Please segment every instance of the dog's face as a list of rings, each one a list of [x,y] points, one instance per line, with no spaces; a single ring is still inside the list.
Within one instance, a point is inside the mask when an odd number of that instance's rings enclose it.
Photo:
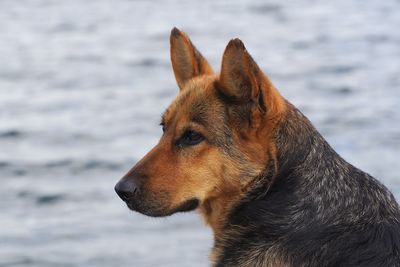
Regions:
[[[267,107],[267,100],[274,98],[273,94],[261,91],[260,87],[271,86],[238,39],[229,43],[225,51],[220,75],[216,75],[208,63],[192,44],[186,34],[175,29],[171,33],[171,59],[175,75],[180,91],[177,97],[167,109],[162,118],[163,134],[158,144],[123,177],[116,186],[117,193],[127,204],[129,208],[150,216],[166,216],[176,212],[192,210],[223,195],[240,194],[251,180],[263,171],[268,159],[273,156],[273,144],[268,134],[268,127],[272,127],[274,119],[267,120],[267,108],[277,109],[277,104]],[[266,149],[272,153],[265,153]]]

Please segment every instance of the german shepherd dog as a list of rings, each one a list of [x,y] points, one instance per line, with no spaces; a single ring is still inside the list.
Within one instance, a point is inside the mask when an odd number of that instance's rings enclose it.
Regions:
[[[149,216],[164,216],[197,209],[214,233],[214,245],[210,257],[213,266],[391,266],[400,266],[400,209],[394,197],[385,186],[369,175],[348,163],[336,153],[302,113],[285,99],[281,95],[255,62],[239,39],[231,40],[224,51],[220,73],[216,74],[185,33],[174,27],[170,37],[172,66],[180,92],[162,116],[163,134],[158,144],[117,183],[115,190],[129,208]]]

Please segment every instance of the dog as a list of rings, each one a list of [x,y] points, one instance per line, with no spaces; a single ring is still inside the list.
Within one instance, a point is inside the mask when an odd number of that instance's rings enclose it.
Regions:
[[[282,96],[249,54],[241,40],[235,38],[229,42],[223,55],[220,73],[215,73],[210,65],[192,43],[186,33],[174,28],[170,36],[172,68],[180,91],[178,95],[162,116],[161,123],[163,134],[158,144],[125,175],[115,186],[116,192],[130,209],[149,216],[166,216],[179,212],[198,210],[204,220],[213,230],[214,244],[210,257],[212,266],[372,266],[400,266],[400,209],[394,197],[387,188],[371,176],[348,163],[335,152],[305,116]]]

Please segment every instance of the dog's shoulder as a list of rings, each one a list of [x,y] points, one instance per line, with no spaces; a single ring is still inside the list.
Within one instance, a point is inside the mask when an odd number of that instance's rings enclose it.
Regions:
[[[388,189],[371,176],[348,164],[346,171],[334,170],[330,173],[331,177],[337,184],[333,187],[328,184],[322,185],[315,182],[311,184],[304,184],[304,177],[298,177],[301,173],[293,173],[294,176],[277,180],[266,195],[260,199],[254,199],[238,204],[232,213],[227,224],[227,229],[237,229],[233,231],[226,230],[227,236],[217,246],[216,252],[219,266],[228,266],[235,262],[243,264],[238,266],[400,266],[400,215],[398,206],[393,196]],[[345,174],[343,182],[335,176]],[[271,261],[275,265],[268,265]]]

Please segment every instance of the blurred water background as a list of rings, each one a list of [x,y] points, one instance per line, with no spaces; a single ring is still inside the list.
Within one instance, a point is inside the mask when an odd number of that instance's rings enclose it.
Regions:
[[[336,150],[350,162],[380,179],[400,198],[400,32],[400,0],[348,0],[326,1],[309,0],[293,1],[268,0],[232,1],[211,0],[195,1],[173,0],[132,1],[82,0],[57,1],[53,0],[0,0],[0,266],[97,266],[208,266],[208,251],[212,245],[212,235],[195,213],[175,215],[164,219],[149,218],[129,211],[114,192],[113,186],[122,175],[156,143],[161,133],[159,125],[160,115],[178,91],[169,62],[169,33],[173,25],[187,31],[195,44],[218,70],[225,45],[232,37],[240,37],[258,63],[269,75],[282,94],[296,105],[308,116]]]

